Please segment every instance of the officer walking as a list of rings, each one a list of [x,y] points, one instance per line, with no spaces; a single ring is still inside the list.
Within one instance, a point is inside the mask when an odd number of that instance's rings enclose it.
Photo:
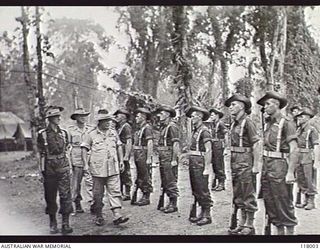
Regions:
[[[209,111],[211,115],[209,119],[213,122],[209,124],[212,136],[212,149],[213,153],[212,156],[213,170],[215,177],[213,181],[211,190],[219,192],[225,190],[225,179],[226,179],[224,163],[224,146],[225,136],[227,131],[223,121],[221,119],[224,115],[222,112],[215,108],[211,108]]]
[[[256,191],[256,177],[255,175],[258,171],[259,149],[258,145],[259,138],[256,127],[248,116],[251,112],[251,101],[243,95],[235,94],[225,101],[225,106],[229,107],[229,110],[233,120],[230,128],[231,152],[231,167],[232,175],[233,197],[233,202],[236,207],[237,208],[241,209],[241,215],[238,227],[229,230],[229,233],[235,235],[251,235],[255,234],[254,223],[254,215],[257,210]]]
[[[117,121],[114,117],[100,111],[97,116],[98,124],[96,128],[84,136],[84,140],[81,144],[82,152],[82,157],[84,162],[85,168],[88,168],[93,178],[93,195],[95,212],[96,216],[95,221],[95,225],[102,226],[105,222],[102,214],[104,190],[105,186],[107,195],[113,215],[113,223],[116,225],[127,222],[129,218],[121,215],[120,211],[122,207],[121,200],[122,202],[120,186],[120,171],[124,170],[123,160],[122,144],[116,130],[112,128]],[[91,150],[90,160],[88,162],[87,152]]]
[[[79,108],[71,115],[71,119],[76,121],[76,124],[69,126],[68,130],[70,138],[70,143],[71,147],[70,156],[72,167],[72,199],[75,204],[75,209],[76,213],[83,213],[84,211],[80,203],[82,199],[81,192],[81,184],[83,177],[85,177],[85,181],[87,192],[91,201],[89,201],[92,205],[92,178],[90,174],[87,170],[83,168],[83,163],[81,155],[81,148],[80,146],[82,141],[85,134],[94,129],[94,128],[86,123],[86,118],[90,113],[85,111],[83,108]]]
[[[58,233],[56,214],[58,209],[56,201],[57,197],[57,192],[59,192],[60,202],[60,206],[59,213],[62,214],[62,234],[68,234],[73,232],[73,230],[69,225],[69,216],[73,211],[70,184],[70,167],[66,155],[66,150],[69,144],[67,131],[59,127],[60,121],[60,116],[63,109],[62,107],[54,106],[49,106],[46,112],[46,118],[48,119],[48,123],[47,127],[39,132],[37,141],[41,160],[41,174],[43,178],[46,207],[46,214],[49,214],[50,222],[50,233],[54,234]]]
[[[294,175],[294,170],[298,163],[298,156],[299,158],[296,132],[294,123],[282,115],[281,111],[287,104],[287,100],[274,91],[269,91],[257,103],[263,106],[268,116],[264,130],[264,136],[263,165],[261,179],[261,190],[264,201],[267,214],[271,223],[276,226],[278,235],[284,235],[286,226],[286,234],[290,235],[294,234],[294,228],[297,224],[297,220],[294,212],[292,188],[295,180]]]
[[[169,197],[170,203],[165,207],[159,209],[165,213],[172,213],[178,211],[177,205],[178,189],[177,185],[178,171],[178,165],[179,143],[179,130],[177,126],[171,119],[177,115],[174,109],[166,105],[161,105],[156,111],[160,119],[160,138],[158,146],[160,165],[160,169],[161,181],[164,192]]]
[[[123,190],[123,185],[125,188],[125,190],[123,198],[124,201],[129,200],[132,198],[130,197],[132,182],[131,177],[131,173],[129,161],[132,149],[133,142],[132,137],[132,130],[131,126],[128,122],[130,115],[129,111],[128,111],[124,109],[119,109],[113,114],[117,116],[116,117],[118,122],[118,133],[121,141],[123,145],[124,155],[124,171],[120,174],[121,186],[121,190]]]
[[[300,155],[299,162],[298,166],[296,170],[298,187],[305,196],[305,201],[301,204],[296,204],[296,208],[303,208],[306,210],[310,210],[315,208],[315,204],[314,200],[317,193],[316,180],[317,177],[316,170],[320,166],[319,151],[319,136],[317,130],[310,124],[310,120],[314,115],[313,111],[309,108],[305,106],[295,117],[297,120],[298,128],[297,132],[298,140],[298,144]]]
[[[138,108],[135,113],[136,115],[136,123],[139,128],[135,133],[134,144],[134,157],[135,163],[137,170],[137,178],[135,182],[136,188],[134,196],[131,204],[135,205],[144,206],[150,204],[150,195],[153,191],[152,180],[152,167],[153,145],[153,135],[152,126],[147,122],[150,120],[152,113],[146,108]],[[136,199],[135,201],[138,189],[142,191],[143,195],[137,203]]]
[[[213,204],[210,193],[208,185],[209,185],[208,180],[210,173],[212,173],[211,158],[212,154],[211,137],[209,130],[202,122],[209,118],[210,114],[206,109],[200,107],[192,106],[187,110],[186,115],[187,117],[191,118],[193,129],[191,137],[191,142],[189,154],[189,171],[192,193],[194,197],[196,202],[198,202],[201,207],[201,212],[199,216],[193,217],[189,217],[189,219],[192,223],[196,223],[197,225],[201,226],[212,223],[210,211]]]

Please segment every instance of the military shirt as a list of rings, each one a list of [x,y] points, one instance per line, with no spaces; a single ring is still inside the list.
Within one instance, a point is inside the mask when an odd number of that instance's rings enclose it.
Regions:
[[[255,143],[259,141],[259,137],[257,133],[257,130],[253,122],[248,118],[246,114],[245,114],[238,119],[234,120],[232,125],[231,126],[230,134],[231,140],[231,146],[236,146],[236,147],[240,146],[240,139],[241,125],[244,119],[246,119],[246,122],[244,128],[242,137],[243,139],[243,147],[252,147]]]
[[[198,138],[200,131],[201,133],[199,139],[199,151],[205,152],[205,143],[210,142],[212,141],[211,135],[208,128],[203,124],[201,124],[201,125],[195,128],[194,129],[192,133],[190,150],[197,150],[197,138]]]
[[[92,176],[101,177],[107,177],[119,174],[120,172],[119,166],[119,162],[117,148],[122,145],[119,137],[117,131],[113,129],[108,129],[105,133],[98,129],[100,128],[96,128],[89,133],[84,135],[83,141],[80,146],[91,150],[91,154],[89,158],[89,170]]]
[[[94,127],[87,124],[86,123],[82,129],[80,128],[76,125],[71,125],[68,129],[70,138],[71,150],[71,161],[73,166],[82,167],[83,167],[83,164],[81,154],[81,150],[80,146],[85,134],[94,129]]]
[[[153,139],[153,133],[152,128],[150,124],[145,123],[144,125],[143,123],[140,129],[136,131],[134,139],[134,145],[137,146],[147,146],[147,141]],[[144,134],[141,134],[142,133]]]
[[[57,155],[61,154],[65,152],[69,144],[69,136],[67,131],[57,126],[57,131],[54,131],[50,125],[49,125],[44,129],[39,131],[37,141],[40,154],[44,156],[46,155],[45,140],[47,141],[47,146],[48,154],[51,155]]]
[[[173,146],[174,141],[175,142],[179,142],[179,131],[177,126],[173,123],[169,123],[169,124],[161,126],[160,129],[160,135],[159,146],[163,146],[165,145],[164,140],[165,140],[165,136],[167,133],[166,142],[166,146]]]
[[[264,149],[270,151],[276,151],[277,142],[277,138],[279,125],[281,118],[284,118],[285,120],[283,127],[281,136],[280,151],[285,153],[289,153],[289,143],[293,140],[297,140],[297,136],[295,127],[294,123],[280,114],[278,117],[272,118],[274,117],[269,117],[266,121],[266,125],[264,130]]]
[[[309,147],[307,148],[314,148],[314,146],[319,144],[319,137],[318,133],[314,127],[313,127],[308,123],[305,124],[297,128],[298,146],[300,148],[306,148],[307,138],[308,131],[310,130],[309,139],[309,143],[308,141]]]
[[[118,131],[119,136],[122,143],[125,144],[126,144],[126,143],[128,139],[132,139],[132,129],[129,123],[125,122],[126,123],[120,124]]]
[[[224,139],[226,132],[226,127],[223,121],[220,120],[216,123],[214,122],[210,124],[210,127],[213,140],[214,139]]]

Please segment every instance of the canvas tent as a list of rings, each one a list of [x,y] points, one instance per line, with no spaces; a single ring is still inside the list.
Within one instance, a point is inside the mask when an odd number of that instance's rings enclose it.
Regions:
[[[25,150],[30,149],[31,137],[31,132],[28,124],[27,124],[20,118],[11,112],[0,112],[0,151],[6,151]]]

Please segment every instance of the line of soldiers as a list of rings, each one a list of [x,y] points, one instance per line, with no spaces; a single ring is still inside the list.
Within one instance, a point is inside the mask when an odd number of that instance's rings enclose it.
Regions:
[[[308,210],[315,208],[314,199],[316,192],[316,169],[319,165],[318,132],[311,126],[309,121],[314,115],[310,109],[304,108],[294,115],[296,124],[281,114],[281,110],[287,105],[287,99],[272,91],[267,93],[256,103],[263,106],[263,140],[261,140],[256,127],[249,117],[252,105],[248,98],[237,94],[231,96],[225,103],[232,118],[232,122],[228,132],[221,119],[224,114],[216,108],[206,109],[191,105],[185,115],[191,119],[192,131],[188,153],[190,182],[194,201],[189,216],[189,221],[200,226],[212,223],[211,209],[213,203],[208,180],[213,177],[211,190],[217,192],[225,190],[225,180],[224,151],[229,143],[231,154],[231,167],[233,198],[233,211],[229,235],[255,235],[254,221],[255,213],[258,209],[257,202],[257,174],[261,171],[259,197],[263,198],[266,210],[267,225],[274,224],[279,235],[294,233],[294,228],[297,224],[293,203],[293,184],[297,178],[299,190],[296,206]],[[59,190],[60,202],[59,212],[62,216],[62,233],[67,234],[73,231],[69,224],[69,216],[74,210],[71,202],[74,202],[76,213],[83,213],[81,202],[81,180],[85,178],[85,187],[90,199],[90,212],[95,215],[95,224],[99,226],[104,225],[105,221],[102,214],[103,200],[105,191],[113,214],[113,223],[116,225],[127,222],[129,218],[121,213],[122,201],[131,200],[132,205],[145,206],[150,204],[150,195],[153,191],[152,174],[155,150],[158,152],[162,193],[157,208],[164,213],[173,213],[178,211],[177,201],[179,196],[178,183],[178,167],[180,152],[180,134],[179,127],[175,121],[176,111],[169,106],[161,105],[154,113],[144,107],[135,110],[135,122],[137,129],[135,134],[129,121],[131,113],[124,109],[119,109],[111,116],[107,110],[100,110],[96,118],[97,126],[89,126],[84,120],[90,114],[82,109],[76,110],[70,117],[77,122],[67,130],[60,129],[59,124],[62,107],[50,106],[47,111],[48,126],[39,132],[38,141],[41,157],[40,170],[44,180],[45,199],[47,204],[46,211],[50,218],[50,234],[58,233],[56,216],[57,210],[56,197]],[[154,128],[150,122],[154,115],[158,116],[160,122],[158,143],[155,143]],[[131,191],[132,181],[129,159],[133,153],[137,176],[134,183],[135,189]],[[299,194],[305,194],[304,202],[299,201]],[[164,200],[166,194],[169,198],[169,202],[165,207]],[[237,224],[238,210],[242,211]],[[72,166],[72,182],[70,175],[70,166]],[[197,214],[197,204],[202,208]],[[138,200],[139,189],[142,194]]]

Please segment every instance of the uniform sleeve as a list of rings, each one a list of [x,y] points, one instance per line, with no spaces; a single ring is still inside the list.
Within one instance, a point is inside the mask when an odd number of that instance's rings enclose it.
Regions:
[[[319,145],[319,134],[316,130],[315,128],[312,128],[309,139],[311,143],[311,145]]]
[[[43,155],[45,154],[45,151],[43,138],[41,134],[42,133],[38,133],[37,140],[37,144],[39,151],[40,154]]]
[[[116,138],[116,142],[117,146],[121,146],[122,144],[122,142],[121,142],[119,134],[116,132],[115,134]]]
[[[227,129],[224,122],[220,121],[220,128],[221,134],[225,135],[227,133]]]
[[[249,140],[252,145],[259,141],[259,136],[257,132],[257,130],[254,124],[251,120],[247,120],[246,125],[248,136]]]
[[[70,133],[67,131],[69,130],[63,129],[64,134],[65,133],[66,142],[66,146],[67,148],[70,144],[71,139],[70,138]]]
[[[175,126],[170,126],[170,128],[168,132],[170,133],[170,137],[173,143],[174,142],[179,142],[180,140],[179,135],[179,131],[177,127]]]
[[[126,140],[131,139],[132,139],[132,128],[128,125],[123,128],[124,137]]]
[[[89,150],[91,149],[92,143],[92,139],[91,135],[87,133],[87,134],[84,135],[83,140],[80,146],[88,149]]]
[[[153,139],[153,135],[152,130],[150,126],[147,126],[144,131],[144,135],[146,140],[149,141],[147,140],[152,140]]]
[[[290,121],[287,121],[286,124],[287,124],[285,128],[286,128],[285,138],[287,143],[291,142],[293,140],[297,140],[296,126],[295,126],[294,122]]]
[[[208,130],[204,130],[201,135],[201,138],[204,144],[209,141],[211,141],[211,135]]]

